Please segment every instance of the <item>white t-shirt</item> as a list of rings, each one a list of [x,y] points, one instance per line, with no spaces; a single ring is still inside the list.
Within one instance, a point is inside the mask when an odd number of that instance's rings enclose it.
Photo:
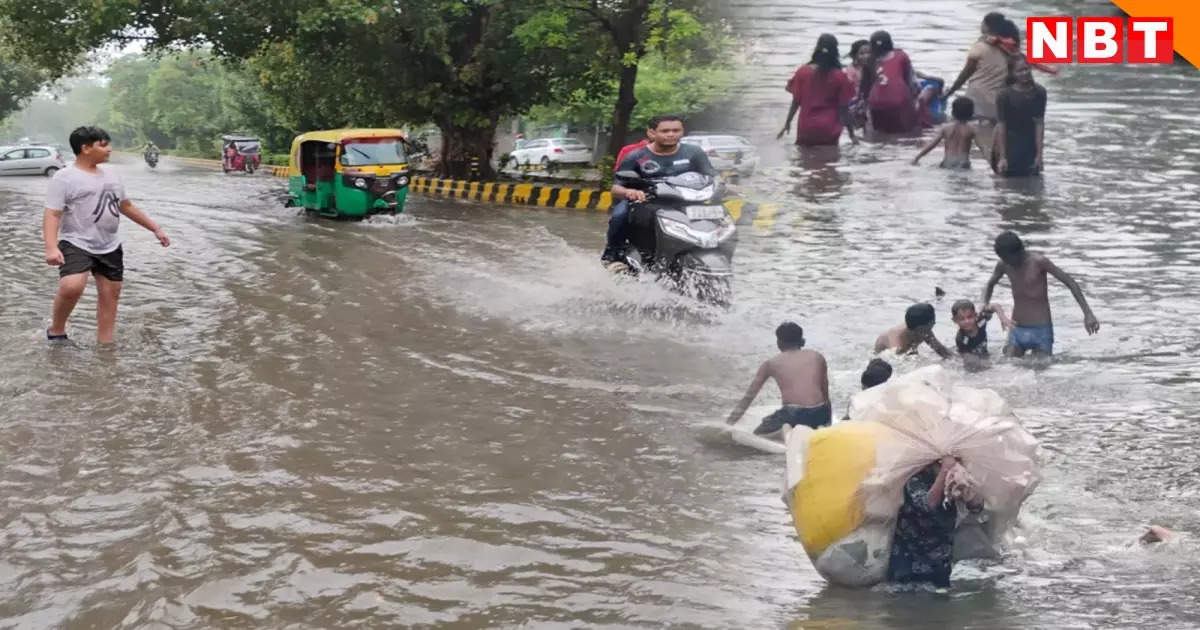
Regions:
[[[64,240],[90,253],[99,255],[114,251],[121,245],[118,233],[120,213],[120,203],[126,199],[125,189],[116,174],[102,166],[98,166],[99,174],[89,173],[72,164],[56,173],[51,179],[48,189],[46,209],[63,211],[59,240]]]

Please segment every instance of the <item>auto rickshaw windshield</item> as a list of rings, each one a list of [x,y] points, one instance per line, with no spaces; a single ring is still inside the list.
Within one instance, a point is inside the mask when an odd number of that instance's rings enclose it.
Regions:
[[[392,138],[382,138],[377,140],[373,139],[355,140],[345,143],[341,156],[341,162],[343,166],[388,165],[406,163],[406,154],[403,140]]]
[[[259,142],[240,141],[232,143],[235,149],[241,154],[256,154],[260,152],[261,146]]]

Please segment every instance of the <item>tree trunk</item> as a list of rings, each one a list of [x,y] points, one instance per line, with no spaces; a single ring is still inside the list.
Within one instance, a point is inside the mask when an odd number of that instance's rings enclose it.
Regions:
[[[636,64],[623,67],[620,78],[618,98],[614,106],[612,121],[612,135],[609,142],[608,155],[615,158],[622,147],[626,144],[632,113],[637,104],[635,89],[638,71],[638,66]]]
[[[485,127],[466,127],[443,121],[438,123],[442,136],[441,159],[438,172],[442,177],[456,179],[475,179],[490,180],[494,178],[495,172],[491,165],[494,148],[494,138],[498,121],[493,120]]]

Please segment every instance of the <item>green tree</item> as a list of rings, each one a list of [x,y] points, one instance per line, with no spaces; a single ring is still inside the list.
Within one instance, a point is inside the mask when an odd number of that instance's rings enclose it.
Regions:
[[[71,70],[72,60],[101,45],[147,37],[152,49],[208,43],[216,54],[231,60],[253,59],[260,80],[285,120],[302,126],[391,125],[432,121],[442,130],[444,169],[450,175],[464,175],[471,155],[490,160],[497,121],[525,111],[533,104],[547,101],[551,51],[529,53],[513,35],[514,29],[543,8],[543,0],[255,0],[210,0],[206,2],[140,2],[133,0],[65,0],[31,3],[21,0],[0,0],[0,15],[13,25],[3,36],[31,47],[28,56],[57,77]]]
[[[670,113],[686,116],[704,111],[728,98],[735,91],[736,79],[733,67],[728,63],[717,63],[706,65],[680,65],[669,63],[661,53],[650,53],[639,63],[639,77],[636,88],[637,105],[630,116],[630,129],[643,129],[654,115]],[[536,124],[561,122],[602,127],[611,122],[613,104],[620,87],[617,79],[610,79],[598,90],[575,90],[557,103],[533,107],[527,118]]]
[[[654,52],[667,62],[680,67],[712,64],[732,48],[728,30],[718,14],[718,3],[708,0],[558,0],[528,21],[517,32],[527,49],[548,47],[559,51],[560,70],[553,85],[558,100],[565,102],[593,102],[598,96],[609,96],[612,80],[616,83],[615,98],[611,103],[611,136],[608,153],[615,156],[625,141],[638,100],[637,82],[642,61]]]

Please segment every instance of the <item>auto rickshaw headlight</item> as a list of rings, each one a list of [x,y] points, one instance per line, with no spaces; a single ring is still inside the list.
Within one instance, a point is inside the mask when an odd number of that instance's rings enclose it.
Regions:
[[[396,183],[397,187],[406,187],[409,183],[409,178],[403,175],[396,178]]]
[[[354,183],[355,187],[362,189],[367,188],[367,181],[363,178],[355,178]]]

